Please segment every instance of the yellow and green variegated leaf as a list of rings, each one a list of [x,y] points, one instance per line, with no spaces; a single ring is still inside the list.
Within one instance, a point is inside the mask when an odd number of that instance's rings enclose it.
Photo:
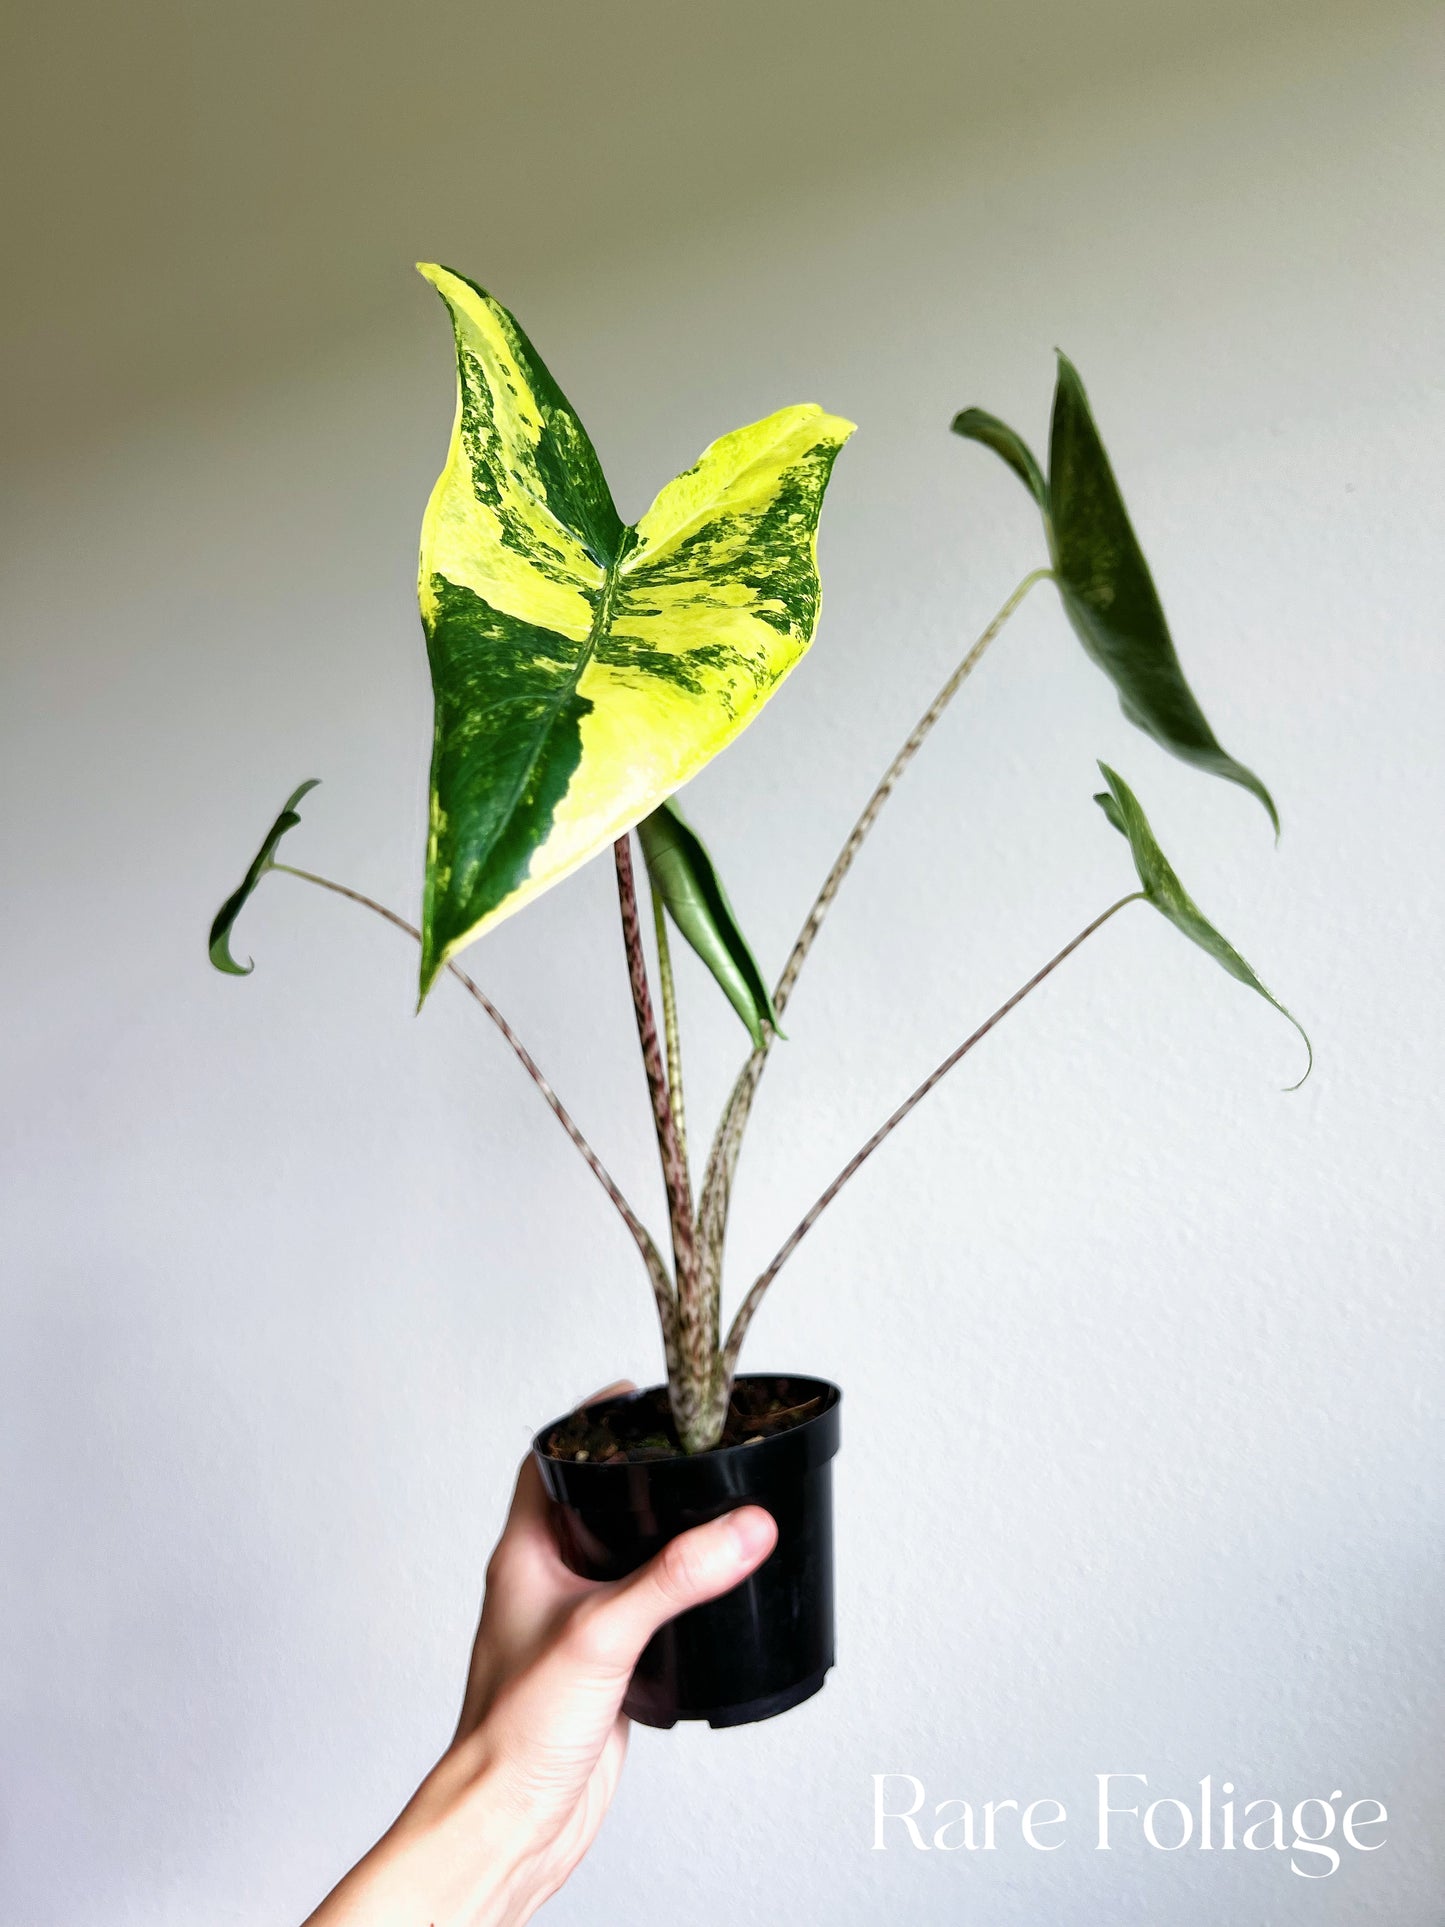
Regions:
[[[809,647],[819,611],[816,526],[832,463],[853,425],[812,405],[791,407],[713,442],[694,466],[666,486],[636,526],[623,526],[587,433],[511,314],[477,286],[442,267],[421,266],[452,314],[460,389],[451,447],[424,517],[418,589],[434,684],[435,720],[421,971],[422,996],[449,957],[603,849],[660,804],[741,731]]]
[[[297,807],[301,799],[319,783],[319,779],[309,779],[296,788],[273,822],[239,886],[227,899],[215,916],[209,932],[208,949],[211,963],[224,974],[249,975],[254,966],[250,960],[244,965],[237,962],[230,948],[230,939],[237,918],[264,875],[275,866],[275,853],[284,835],[301,821]]]
[[[1294,1026],[1307,1046],[1307,1064],[1302,1083],[1312,1067],[1312,1047],[1306,1033],[1292,1013],[1274,997],[1245,960],[1199,910],[1167,860],[1133,791],[1106,763],[1098,763],[1109,790],[1094,797],[1109,822],[1127,839],[1146,901],[1233,977],[1265,999]]]

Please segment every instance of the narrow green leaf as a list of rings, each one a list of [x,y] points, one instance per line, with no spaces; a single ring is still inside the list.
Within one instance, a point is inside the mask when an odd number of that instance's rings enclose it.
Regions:
[[[1051,428],[1047,523],[1052,558],[1066,612],[1083,647],[1115,685],[1125,715],[1171,753],[1190,764],[1243,786],[1262,802],[1278,835],[1279,819],[1272,797],[1258,777],[1222,749],[1185,679],[1150,571],[1134,532],[1077,370],[1060,352]]]
[[[513,316],[478,286],[437,265],[422,266],[449,310],[457,355],[458,406],[449,453],[423,519],[418,591],[435,698],[429,841],[422,915],[421,996],[448,958],[627,832],[741,732],[810,646],[819,612],[816,527],[833,461],[854,426],[812,404],[796,405],[722,437],[667,486],[633,527],[623,527],[588,434]]]
[[[994,415],[976,407],[960,411],[951,424],[952,432],[990,448],[1008,464],[1025,484],[1046,517],[1048,512],[1047,486],[1036,458],[1018,433]]]
[[[638,831],[650,875],[675,925],[710,971],[746,1026],[756,1048],[763,1045],[765,1023],[781,1036],[769,988],[741,931],[711,857],[697,835],[670,800],[639,822]]]
[[[254,891],[263,875],[274,866],[275,852],[283,836],[301,820],[296,807],[304,795],[317,786],[319,779],[309,779],[295,790],[272,825],[238,889],[225,901],[212,923],[209,938],[209,959],[220,972],[239,975],[249,974],[255,965],[250,960],[243,966],[236,961],[230,950],[230,937],[236,918]]]
[[[1164,856],[1139,803],[1127,784],[1107,764],[1098,764],[1110,790],[1094,797],[1109,821],[1128,840],[1145,899],[1234,978],[1251,988],[1289,1020],[1306,1044],[1308,1059],[1301,1085],[1312,1068],[1312,1045],[1300,1022],[1267,989],[1249,965],[1200,912]]]

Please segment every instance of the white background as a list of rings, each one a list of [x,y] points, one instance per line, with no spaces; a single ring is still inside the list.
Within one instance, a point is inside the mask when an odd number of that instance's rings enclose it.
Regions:
[[[1012,24],[919,6],[713,17],[632,13],[591,87],[565,8],[511,29],[502,14],[253,18],[246,65],[203,13],[143,11],[123,59],[69,29],[35,54],[34,162],[11,182],[41,251],[16,260],[3,606],[4,1071],[2,1916],[22,1927],[296,1921],[386,1822],[449,1734],[487,1552],[531,1430],[598,1382],[658,1371],[650,1296],[626,1235],[496,1036],[445,984],[417,1021],[407,944],[346,905],[272,878],[238,933],[248,982],[206,968],[205,925],[291,787],[323,777],[286,852],[412,912],[419,890],[430,701],[413,599],[416,526],[451,420],[449,339],[410,256],[447,258],[513,304],[592,430],[627,517],[723,429],[805,398],[856,419],[823,518],[824,616],[813,652],[754,728],[687,793],[765,965],[775,968],[853,813],[915,714],[1043,547],[1030,502],[997,461],[946,433],[954,410],[977,401],[1044,443],[1055,343],[1082,368],[1205,711],[1280,802],[1280,847],[1248,795],[1177,766],[1125,723],[1046,590],[1035,594],[935,736],[859,862],[804,976],[744,1154],[731,1256],[734,1294],[881,1114],[1131,877],[1126,853],[1089,801],[1100,754],[1133,781],[1187,884],[1314,1035],[1314,1078],[1290,1029],[1141,907],[1116,920],[977,1052],[862,1175],[797,1254],[756,1325],[747,1363],[830,1374],[846,1388],[839,1501],[840,1665],[822,1696],[781,1721],[735,1732],[642,1732],[600,1845],[548,1919],[866,1924],[1430,1922],[1438,1917],[1440,1598],[1441,316],[1438,34],[1404,10],[1284,8],[1267,28],[1227,9],[1024,9]],[[488,938],[470,959],[631,1191],[661,1216],[608,868],[598,863]],[[1107,1768],[1188,1796],[1205,1773],[1251,1797],[1380,1796],[1392,1812],[1385,1850],[1307,1883],[1279,1855],[1091,1850],[1092,1774]],[[1058,1854],[871,1852],[871,1774],[916,1773],[931,1799],[1061,1797],[1076,1817]],[[694,1135],[720,1101],[746,1040],[690,960],[683,972]],[[410,93],[408,61],[436,75],[438,113]]]

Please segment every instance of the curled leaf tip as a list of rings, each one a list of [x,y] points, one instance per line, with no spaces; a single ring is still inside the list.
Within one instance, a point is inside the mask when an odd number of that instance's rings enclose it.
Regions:
[[[1040,509],[1047,513],[1047,485],[1036,458],[1021,436],[999,418],[980,408],[971,407],[957,412],[951,423],[951,432],[989,448],[1012,469],[1032,495]]]
[[[251,974],[254,968],[254,960],[249,958],[244,965],[237,962],[230,952],[224,932],[218,938],[213,934],[209,949],[210,960],[215,968],[224,973],[242,976]]]
[[[1272,826],[1274,842],[1277,847],[1281,834],[1281,819],[1271,794],[1262,781],[1255,776],[1253,772],[1241,765],[1236,765],[1236,770],[1223,772],[1229,780],[1233,780],[1256,798],[1265,810]]]
[[[1135,794],[1117,773],[1100,760],[1098,766],[1110,788],[1094,797],[1107,819],[1128,841],[1145,899],[1182,933],[1215,960],[1227,973],[1256,992],[1292,1024],[1306,1044],[1308,1060],[1304,1076],[1287,1090],[1297,1090],[1313,1069],[1313,1051],[1309,1037],[1293,1014],[1269,991],[1242,956],[1203,915],[1184,888],[1161,849]]]
[[[1113,795],[1107,792],[1094,794],[1093,800],[1101,809],[1106,818],[1115,829],[1127,836],[1127,832],[1117,804]]]
[[[236,960],[230,948],[230,939],[236,919],[266,872],[274,866],[275,852],[283,836],[301,820],[297,810],[300,801],[321,779],[308,779],[295,789],[274,821],[238,888],[225,902],[214,918],[209,932],[208,951],[212,966],[225,974],[244,976],[252,973],[254,962],[250,960],[243,966]]]
[[[1312,1044],[1302,1025],[1282,1006],[1278,1006],[1297,1030],[1306,1045],[1307,1053],[1307,1067],[1301,1078],[1291,1085],[1282,1088],[1285,1094],[1290,1094],[1300,1089],[1311,1074],[1313,1067],[1313,1055]]]

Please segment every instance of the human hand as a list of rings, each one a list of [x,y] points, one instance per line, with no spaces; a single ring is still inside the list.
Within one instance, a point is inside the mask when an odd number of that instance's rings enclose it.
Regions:
[[[567,1570],[558,1554],[540,1476],[530,1453],[520,1469],[507,1524],[488,1565],[484,1600],[458,1728],[450,1747],[386,1835],[311,1916],[305,1927],[519,1927],[562,1885],[590,1846],[615,1790],[626,1750],[628,1723],[620,1708],[634,1666],[646,1642],[663,1622],[734,1587],[761,1564],[776,1543],[776,1524],[764,1509],[750,1505],[681,1535],[635,1573],[614,1582],[591,1582]],[[593,1396],[596,1400],[633,1388],[625,1381]]]

